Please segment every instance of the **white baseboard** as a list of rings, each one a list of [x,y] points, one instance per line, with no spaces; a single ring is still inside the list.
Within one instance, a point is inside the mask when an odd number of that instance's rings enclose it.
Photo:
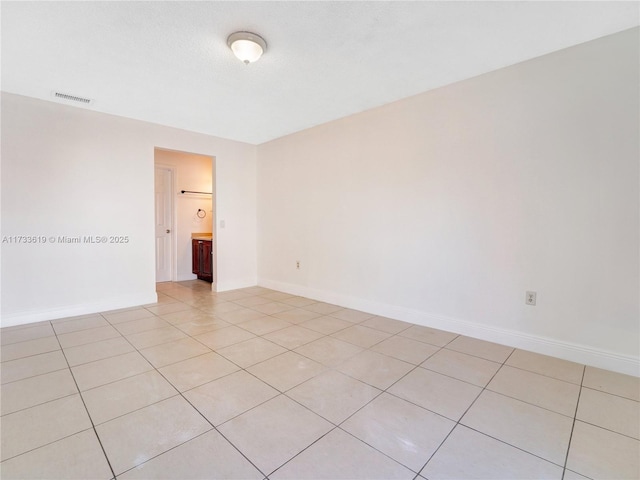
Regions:
[[[257,285],[257,280],[254,276],[253,278],[246,279],[226,281],[218,281],[216,285],[216,291],[221,292],[238,289],[245,288]]]
[[[193,274],[179,274],[178,273],[177,278],[175,281],[179,282],[184,281],[196,280],[197,278],[197,276]]]
[[[640,376],[640,358],[624,355],[587,346],[535,335],[529,333],[494,327],[465,320],[437,315],[351,296],[268,279],[258,279],[259,286],[363,311],[369,313],[468,336],[567,360],[629,375]]]
[[[97,302],[79,304],[75,305],[67,305],[55,308],[47,308],[44,310],[33,310],[11,313],[3,313],[0,319],[0,325],[4,327],[20,325],[36,322],[102,312],[136,306],[152,304],[157,302],[157,296],[156,292],[146,294],[124,295],[101,300]]]

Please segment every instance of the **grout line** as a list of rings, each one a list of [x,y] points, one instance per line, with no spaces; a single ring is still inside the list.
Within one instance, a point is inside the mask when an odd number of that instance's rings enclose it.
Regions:
[[[562,480],[563,480],[566,472],[567,464],[570,450],[571,446],[571,442],[573,438],[573,434],[575,427],[580,400],[581,395],[582,391],[582,386],[584,382],[584,378],[586,371],[586,365],[583,370],[578,396],[574,413],[573,420],[569,437],[569,440],[567,446],[563,468]]]
[[[98,442],[103,453],[105,459],[110,469],[112,474],[112,478],[116,478],[116,475],[110,460],[106,453],[102,440],[98,434],[96,428],[95,424],[86,405],[85,400],[80,389],[78,385],[74,374],[70,366],[63,348],[61,344],[60,345],[61,350],[67,364],[67,367],[72,377],[80,398],[84,407],[86,415],[90,422],[95,436]],[[57,333],[56,338],[60,344],[60,342]]]
[[[460,417],[459,417],[454,426],[440,444],[434,451],[431,456],[427,460],[419,471],[422,472],[427,465],[433,458],[444,444],[453,432],[460,424],[460,422],[482,394],[485,391],[486,387],[493,379],[501,369],[502,367],[515,351],[515,348],[496,371],[486,384],[467,408]]]

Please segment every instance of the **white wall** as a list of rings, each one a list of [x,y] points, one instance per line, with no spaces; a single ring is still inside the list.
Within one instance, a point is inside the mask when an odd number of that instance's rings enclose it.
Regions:
[[[212,220],[214,213],[212,209],[214,204],[211,196],[191,194],[180,194],[181,190],[187,190],[203,192],[213,192],[213,157],[166,150],[156,149],[155,154],[155,165],[160,166],[167,166],[172,167],[175,174],[175,190],[173,194],[173,200],[176,216],[174,228],[174,236],[176,243],[176,274],[175,279],[179,281],[190,280],[198,278],[192,272],[192,248],[191,237],[192,233],[199,233],[212,232],[213,226]],[[205,211],[205,217],[198,216],[198,208]]]
[[[365,310],[638,375],[639,335],[639,128],[638,29],[633,29],[269,142],[258,147],[258,284]],[[526,290],[538,291],[537,307],[524,304]]]
[[[55,244],[2,244],[2,326],[106,310],[153,302],[155,297],[154,230],[153,217],[154,147],[216,156],[217,196],[216,215],[227,220],[227,228],[217,231],[218,289],[255,285],[256,259],[255,234],[256,210],[256,147],[246,144],[10,94],[2,93],[2,236],[31,235],[56,236],[97,235],[128,235],[131,241],[125,245]]]

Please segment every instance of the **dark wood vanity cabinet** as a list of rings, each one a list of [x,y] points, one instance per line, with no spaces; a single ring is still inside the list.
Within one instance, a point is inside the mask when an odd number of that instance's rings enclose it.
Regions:
[[[192,239],[192,272],[197,275],[197,278],[205,281],[212,282],[213,278],[212,271],[212,241],[208,240],[204,240]]]

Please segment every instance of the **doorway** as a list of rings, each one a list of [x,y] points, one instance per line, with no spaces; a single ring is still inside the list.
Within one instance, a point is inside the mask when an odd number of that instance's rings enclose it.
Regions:
[[[215,224],[215,157],[187,152],[154,148],[154,160],[156,175],[156,281],[182,281],[193,280],[198,277],[194,273],[192,239],[209,236],[212,242],[210,268],[213,277],[212,290],[216,290],[217,272],[216,237],[214,230]],[[167,212],[171,220],[159,218]],[[162,191],[168,192],[167,196],[163,198]],[[171,175],[171,181],[165,178]]]

